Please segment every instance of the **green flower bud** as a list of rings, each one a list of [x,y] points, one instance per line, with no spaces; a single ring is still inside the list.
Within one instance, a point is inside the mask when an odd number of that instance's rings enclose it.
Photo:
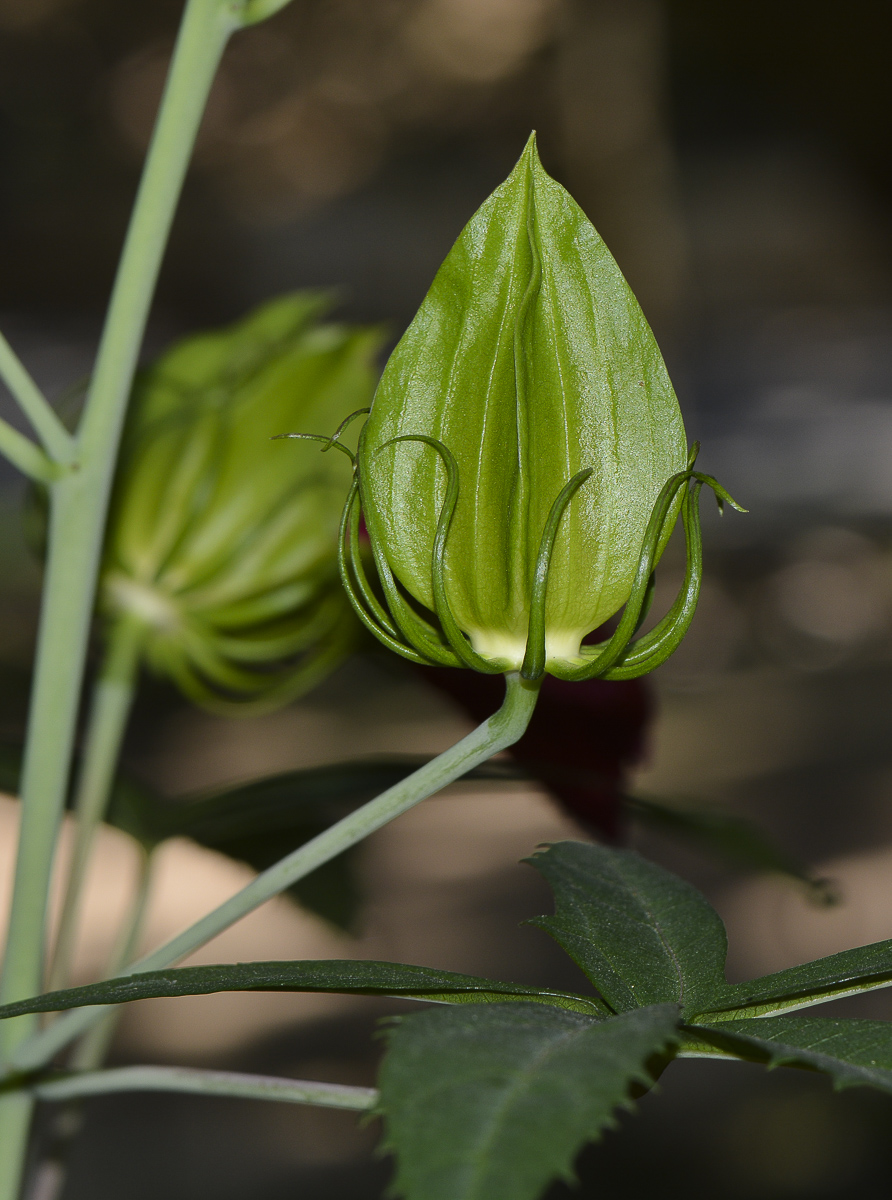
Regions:
[[[389,613],[378,603],[345,536],[344,576],[361,614],[382,640],[408,657],[488,671],[522,670],[533,679],[545,670],[569,678],[648,671],[693,613],[699,581],[699,525],[688,483],[694,476],[679,407],[657,344],[628,285],[598,234],[567,192],[542,170],[532,137],[512,174],[479,208],[445,259],[421,308],[387,364],[361,437],[358,458],[358,490]],[[628,646],[647,600],[650,578],[680,510],[684,512],[692,557],[683,594],[657,636],[633,649]],[[586,636],[625,605],[619,635],[601,648],[580,647]]]
[[[349,651],[356,625],[337,578],[336,528],[351,470],[343,457],[269,440],[309,421],[330,424],[347,408],[368,402],[374,386],[374,356],[381,342],[378,330],[319,323],[329,299],[317,293],[300,293],[273,301],[230,328],[193,337],[175,346],[142,375],[135,389],[108,525],[101,584],[101,605],[106,615],[135,617],[146,625],[145,655],[152,668],[172,678],[191,699],[213,708],[274,707],[313,684]]]

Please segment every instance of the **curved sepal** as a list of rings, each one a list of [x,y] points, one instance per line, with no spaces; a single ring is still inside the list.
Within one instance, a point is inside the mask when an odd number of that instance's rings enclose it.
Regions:
[[[654,506],[646,531],[632,590],[616,630],[608,640],[595,647],[584,647],[582,653],[586,660],[578,665],[557,663],[550,664],[550,671],[561,679],[579,681],[604,676],[622,656],[641,621],[644,605],[652,591],[651,578],[660,549],[675,518],[675,508],[679,493],[685,488],[692,473],[688,470],[672,476],[663,487]]]

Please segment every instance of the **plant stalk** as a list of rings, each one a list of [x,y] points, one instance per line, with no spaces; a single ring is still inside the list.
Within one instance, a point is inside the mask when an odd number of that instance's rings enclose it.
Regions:
[[[47,1148],[29,1181],[28,1200],[58,1200],[64,1193],[72,1144],[81,1131],[83,1123],[83,1105],[76,1099],[71,1099],[55,1113],[47,1139]],[[128,916],[122,928],[118,944],[111,956],[106,975],[112,977],[132,959],[138,947],[151,886],[152,853],[141,848],[139,872]],[[94,1073],[103,1064],[122,1015],[121,1011],[109,1010],[102,1019],[96,1022],[73,1048],[68,1064],[73,1071]]]
[[[106,813],[137,681],[140,651],[146,631],[143,623],[126,616],[117,620],[110,631],[103,664],[95,686],[86,735],[83,761],[75,798],[75,838],[68,869],[59,927],[47,986],[52,990],[68,987],[77,936],[83,886],[98,827]]]
[[[46,454],[58,464],[64,464],[72,461],[75,449],[75,442],[22,363],[4,336],[0,333],[0,376],[35,431]]]
[[[18,431],[8,422],[0,417],[0,453],[14,466],[29,478],[37,482],[48,483],[57,478],[60,473],[60,468],[47,454],[28,437]]]
[[[42,982],[48,892],[68,778],[102,541],[119,440],[138,355],[169,231],[210,87],[235,18],[225,0],[188,0],[158,117],[121,258],[98,353],[95,372],[78,436],[76,460],[52,486],[48,558],[23,774],[21,827],[0,1000],[7,1001],[33,994]],[[0,1200],[17,1200],[32,1100],[23,1093],[0,1097]],[[22,1018],[0,1032],[0,1059],[6,1060],[37,1027],[33,1018]]]
[[[141,848],[141,852],[138,877],[127,920],[122,928],[119,942],[112,955],[106,973],[107,978],[114,977],[132,961],[138,949],[142,933],[151,890],[153,859],[153,853]],[[110,1012],[93,1026],[75,1047],[69,1061],[74,1070],[95,1070],[104,1062],[122,1013]]]
[[[130,965],[120,976],[165,968],[184,958],[253,910],[311,872],[515,742],[523,735],[535,707],[541,681],[526,681],[516,672],[506,675],[506,698],[500,710],[451,748],[264,871],[231,898],[163,946]],[[103,1017],[104,1006],[92,1006],[67,1013],[44,1031],[36,1034],[21,1046],[11,1062],[16,1069],[26,1071],[46,1065],[58,1051]]]
[[[78,1099],[87,1096],[129,1091],[160,1091],[269,1100],[362,1111],[372,1109],[378,1100],[378,1090],[370,1088],[203,1069],[151,1065],[123,1067],[81,1073],[35,1085],[33,1091],[41,1100],[60,1101]]]

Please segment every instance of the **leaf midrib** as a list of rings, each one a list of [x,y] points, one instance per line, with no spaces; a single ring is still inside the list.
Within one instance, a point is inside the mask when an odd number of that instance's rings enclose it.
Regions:
[[[589,1031],[595,1023],[583,1029],[569,1030],[548,1043],[523,1070],[517,1073],[514,1081],[498,1104],[488,1124],[489,1128],[484,1138],[479,1142],[474,1156],[475,1160],[471,1177],[471,1189],[467,1194],[470,1200],[478,1194],[478,1186],[485,1177],[486,1167],[485,1157],[492,1146],[499,1131],[499,1123],[509,1103],[513,1101],[521,1090],[521,1086],[528,1088],[530,1074],[537,1069],[562,1045],[570,1039],[580,1037]]]

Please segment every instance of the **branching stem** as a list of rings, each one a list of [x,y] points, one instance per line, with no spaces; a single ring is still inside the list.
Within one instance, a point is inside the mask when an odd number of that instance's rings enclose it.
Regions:
[[[458,743],[272,866],[216,909],[158,949],[134,963],[122,975],[166,968],[193,952],[253,910],[311,872],[520,739],[532,715],[538,695],[539,681],[525,681],[518,672],[506,676],[506,698],[500,710]],[[70,1012],[20,1046],[11,1063],[19,1070],[30,1070],[45,1065],[62,1048],[89,1028],[105,1011],[100,1005]]]
[[[109,494],[128,397],[165,246],[206,100],[228,36],[241,20],[227,0],[188,0],[157,122],[118,269],[84,415],[77,437],[76,462],[52,485],[47,569],[22,784],[22,819],[0,1000],[7,1001],[33,994],[42,984],[47,898],[68,777]],[[0,1097],[0,1200],[16,1200],[33,1100],[23,1092]],[[0,1034],[0,1058],[8,1061],[19,1044],[36,1030],[36,1021],[28,1017],[7,1024]]]
[[[14,466],[26,476],[36,482],[49,483],[58,477],[59,467],[32,440],[20,432],[4,419],[0,418],[0,453]]]
[[[0,376],[33,428],[49,458],[60,465],[70,464],[75,458],[75,440],[66,429],[4,336],[0,332]]]

